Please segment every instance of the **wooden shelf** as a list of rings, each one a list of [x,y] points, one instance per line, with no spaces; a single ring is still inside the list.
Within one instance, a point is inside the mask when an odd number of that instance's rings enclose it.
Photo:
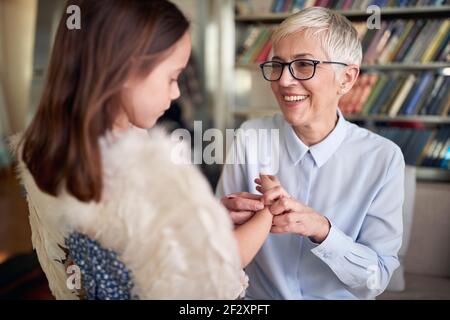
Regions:
[[[416,172],[416,178],[418,181],[433,182],[450,182],[450,170],[441,169],[437,168],[425,167],[417,167]]]
[[[446,62],[435,62],[423,64],[419,62],[416,63],[393,63],[382,65],[369,65],[363,64],[361,67],[362,70],[370,70],[389,71],[398,70],[415,71],[438,70],[444,69],[446,68],[450,68],[450,63]]]
[[[444,18],[450,16],[450,5],[446,5],[444,6],[424,6],[420,7],[382,8],[381,11],[382,18],[414,18],[419,15],[428,18]],[[239,15],[235,17],[235,21],[240,22],[247,22],[252,23],[256,22],[275,23],[279,23],[294,13],[268,13],[266,14],[257,14]],[[365,19],[371,15],[365,11],[337,10],[335,11],[353,20],[361,20]]]
[[[385,115],[344,115],[347,120],[352,121],[356,121],[367,122],[371,121],[380,122],[418,122],[430,124],[450,124],[450,117],[427,115],[401,116],[392,117]],[[233,113],[234,116],[245,117],[269,116],[282,112],[276,108],[265,107],[261,108],[248,107],[250,108],[241,108],[243,107],[236,109]]]
[[[431,115],[424,115],[400,116],[392,117],[385,115],[345,115],[345,118],[350,121],[361,121],[366,122],[370,121],[381,122],[418,122],[430,124],[450,124],[450,117],[437,116]]]
[[[364,64],[361,66],[361,70],[392,71],[398,70],[413,71],[439,70],[450,68],[450,63],[446,62],[433,62],[431,63],[422,64],[418,63],[407,63],[409,64],[401,63],[393,63],[381,65],[373,64],[375,65],[368,65]],[[259,64],[242,64],[238,63],[234,66],[237,68],[247,69],[254,70],[259,70]]]

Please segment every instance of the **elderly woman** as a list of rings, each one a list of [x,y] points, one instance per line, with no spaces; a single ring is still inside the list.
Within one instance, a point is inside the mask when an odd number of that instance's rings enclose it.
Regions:
[[[279,129],[279,169],[274,173],[283,186],[264,191],[264,201],[276,200],[269,208],[274,216],[271,233],[255,258],[246,269],[250,279],[247,299],[373,299],[385,289],[393,272],[399,265],[397,254],[402,242],[402,217],[404,161],[401,151],[394,143],[347,121],[339,109],[339,99],[352,88],[357,78],[362,57],[362,49],[355,30],[346,18],[327,9],[315,7],[301,11],[285,20],[272,35],[274,54],[271,60],[261,64],[262,76],[270,83],[283,115],[249,121],[243,124],[242,129]],[[236,165],[226,164],[217,191],[236,225],[245,223],[261,205],[253,181],[265,167],[257,163]],[[244,150],[246,157],[255,152],[254,147],[271,141],[260,141],[256,144],[247,144]]]

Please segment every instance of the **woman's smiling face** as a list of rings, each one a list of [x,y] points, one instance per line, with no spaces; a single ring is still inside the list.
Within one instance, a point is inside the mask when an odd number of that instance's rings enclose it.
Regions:
[[[328,115],[335,112],[340,97],[339,92],[340,88],[332,65],[326,64],[317,64],[314,77],[308,80],[298,80],[292,77],[286,66],[280,79],[271,83],[272,90],[278,102],[285,119],[288,123],[295,127],[307,125],[312,122],[320,121],[324,115]],[[300,58],[329,61],[329,59],[322,50],[320,42],[317,38],[309,36],[303,31],[291,34],[281,39],[274,47],[274,56],[272,60],[276,61],[287,62]]]

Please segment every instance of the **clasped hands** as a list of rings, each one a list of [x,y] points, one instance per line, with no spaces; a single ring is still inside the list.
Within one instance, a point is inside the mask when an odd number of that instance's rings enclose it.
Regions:
[[[257,185],[255,189],[263,195],[257,195],[245,192],[236,193],[222,198],[222,203],[229,211],[234,224],[239,225],[248,221],[257,212],[267,207],[273,215],[271,233],[293,233],[310,238],[314,242],[319,243],[323,242],[328,235],[330,228],[330,224],[327,218],[317,212],[313,209],[301,203],[288,194],[282,186],[277,177],[269,175],[261,175],[254,181]]]

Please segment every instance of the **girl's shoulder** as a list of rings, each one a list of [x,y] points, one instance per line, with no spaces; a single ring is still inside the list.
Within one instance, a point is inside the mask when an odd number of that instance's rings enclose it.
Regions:
[[[100,139],[100,145],[105,186],[105,193],[109,192],[108,186],[119,186],[124,183],[131,188],[146,188],[147,192],[160,193],[162,189],[169,188],[174,191],[182,189],[191,190],[203,190],[209,187],[205,179],[191,163],[189,158],[190,152],[190,146],[184,142],[176,141],[161,128],[157,127],[149,131],[133,128],[117,136],[109,134]]]

